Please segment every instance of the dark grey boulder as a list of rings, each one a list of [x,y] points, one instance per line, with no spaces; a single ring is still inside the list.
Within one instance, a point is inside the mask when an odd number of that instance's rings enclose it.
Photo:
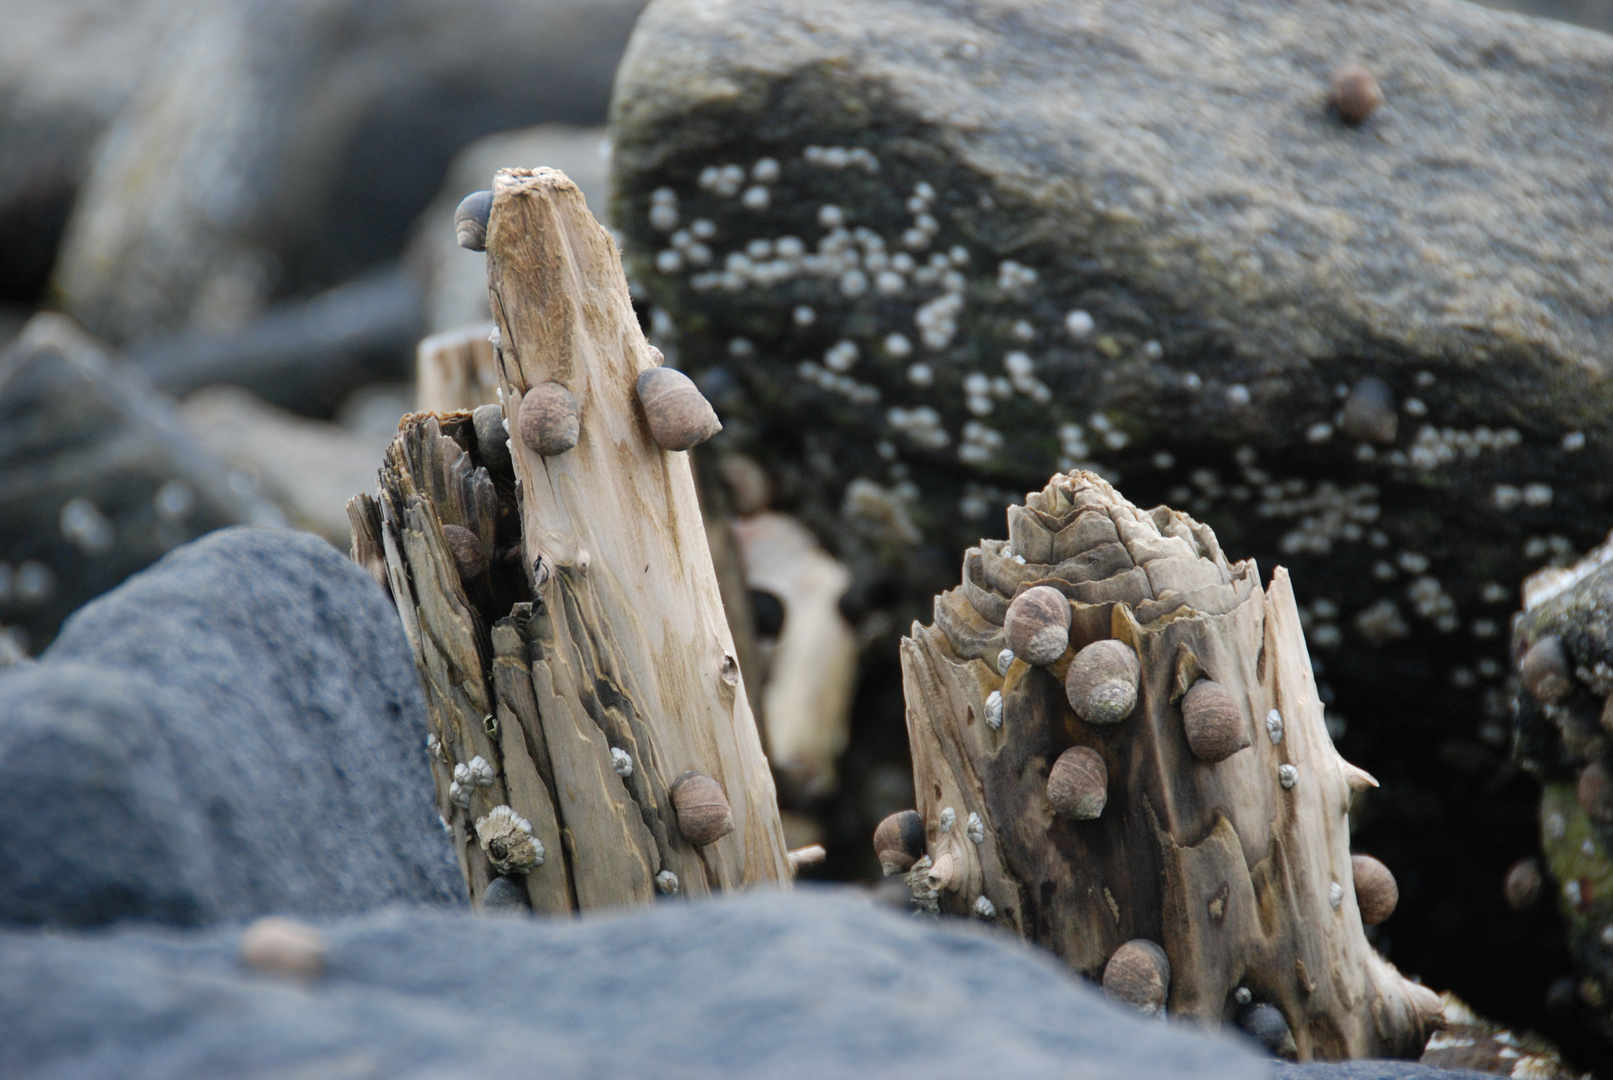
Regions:
[[[1468,1070],[1448,1070],[1410,1062],[1370,1060],[1349,1062],[1296,1064],[1279,1062],[1272,1065],[1271,1080],[1482,1080],[1498,1075]]]
[[[94,332],[120,344],[187,329],[239,329],[271,299],[307,295],[349,279],[360,270],[402,253],[410,225],[435,194],[455,151],[479,136],[545,121],[592,124],[602,121],[616,63],[643,0],[230,0],[197,6],[169,52],[155,65],[109,132],[75,206],[52,282],[67,310]]]
[[[139,371],[119,362],[60,315],[41,314],[0,355],[0,627],[10,627],[34,653],[47,645],[68,613],[161,557],[163,553],[205,532],[278,513],[273,508],[232,488],[229,476],[181,425],[169,400],[157,393]]]
[[[365,573],[321,539],[283,529],[235,528],[186,545],[74,615],[42,659],[0,673],[0,921],[84,926],[131,918],[191,926],[272,912],[325,915],[363,911],[389,903],[465,903],[459,871],[435,810],[424,748],[424,704],[406,643],[388,598]]]
[[[1043,0],[1003,7],[840,0],[655,0],[638,24],[616,85],[612,214],[658,345],[702,386],[726,424],[711,450],[746,452],[771,470],[779,508],[801,515],[858,575],[844,605],[885,659],[912,618],[928,621],[938,565],[953,584],[965,545],[1004,532],[1003,507],[1060,469],[1094,464],[1141,507],[1165,502],[1210,523],[1228,554],[1291,569],[1330,726],[1343,752],[1384,784],[1361,800],[1353,843],[1389,864],[1401,884],[1401,907],[1374,939],[1398,966],[1456,990],[1514,1025],[1562,1033],[1545,1011],[1546,988],[1567,972],[1566,953],[1540,948],[1544,921],[1506,910],[1499,887],[1510,862],[1535,852],[1537,791],[1507,760],[1506,630],[1524,574],[1597,543],[1613,515],[1612,227],[1603,178],[1613,153],[1613,39],[1564,25],[1442,0],[1387,4],[1262,0],[1100,6]],[[1331,73],[1349,60],[1375,71],[1386,103],[1351,128],[1328,107]]]
[[[239,930],[217,930],[185,937],[134,932],[78,937],[0,934],[0,1073],[16,1080],[94,1076],[185,1078],[368,1075],[404,1078],[477,1076],[759,1078],[870,1076],[932,1080],[1061,1076],[1095,1080],[1258,1080],[1267,1068],[1253,1052],[1228,1040],[1127,1014],[1043,955],[993,931],[902,917],[853,896],[805,892],[767,893],[566,921],[391,912],[329,923],[326,977],[307,985],[242,971],[236,956]]]

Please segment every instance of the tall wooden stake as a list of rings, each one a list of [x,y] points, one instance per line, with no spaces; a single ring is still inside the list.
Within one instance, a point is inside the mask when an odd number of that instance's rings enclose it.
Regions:
[[[898,868],[917,856],[908,879],[918,899],[946,911],[989,919],[1055,952],[1114,996],[1148,1010],[1209,1021],[1244,1021],[1303,1059],[1416,1055],[1443,1018],[1437,995],[1403,977],[1366,942],[1361,923],[1392,911],[1394,884],[1380,864],[1351,855],[1347,814],[1353,791],[1376,782],[1337,755],[1326,730],[1289,580],[1281,568],[1264,591],[1252,560],[1229,566],[1210,529],[1168,508],[1140,512],[1095,474],[1060,475],[1009,513],[1009,541],[984,541],[966,555],[962,585],[937,598],[933,626],[915,625],[901,652],[923,848],[881,855]],[[883,845],[901,849],[899,822],[881,830]]]

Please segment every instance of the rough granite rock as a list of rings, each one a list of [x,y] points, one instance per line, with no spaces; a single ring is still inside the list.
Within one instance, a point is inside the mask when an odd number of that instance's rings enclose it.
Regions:
[[[1613,40],[1588,31],[1444,0],[1165,3],[1039,2],[982,7],[900,0],[655,0],[637,26],[615,89],[613,215],[657,343],[702,385],[726,424],[713,449],[748,452],[773,472],[780,508],[804,517],[859,575],[846,606],[904,627],[936,591],[924,567],[953,562],[982,529],[1001,530],[1003,504],[1082,462],[1123,481],[1140,506],[1167,501],[1211,525],[1229,554],[1291,569],[1339,748],[1384,783],[1361,807],[1356,842],[1388,863],[1403,887],[1397,923],[1376,936],[1391,958],[1515,1025],[1549,1029],[1544,991],[1567,965],[1501,904],[1505,867],[1534,849],[1534,789],[1506,760],[1505,628],[1525,573],[1594,544],[1613,509],[1613,323],[1606,318],[1613,277],[1603,175],[1613,148]],[[1327,106],[1331,71],[1348,60],[1375,71],[1387,102],[1361,125],[1348,127]]]
[[[0,354],[0,625],[23,635],[25,647],[36,652],[47,645],[68,613],[159,558],[166,551],[212,529],[279,514],[274,507],[233,489],[227,474],[182,426],[170,402],[154,390],[139,371],[114,359],[64,317],[48,313],[35,316],[18,340]]]
[[[549,120],[587,124],[602,120],[615,65],[643,0],[231,0],[200,6],[194,19],[113,125],[79,196],[53,280],[66,309],[98,334],[120,343],[187,328],[232,329],[274,297],[312,294],[402,250],[410,224],[432,198],[455,151],[480,135]]]
[[[1038,953],[982,929],[905,918],[853,896],[803,890],[793,895],[763,892],[715,902],[663,902],[651,910],[562,921],[388,912],[330,923],[326,977],[306,986],[244,972],[237,961],[238,929],[183,936],[133,932],[85,937],[0,934],[0,982],[9,1005],[0,1019],[0,1073],[17,1080],[81,1076],[155,1077],[380,1076],[407,1078],[507,1075],[761,1078],[871,1076],[933,1080],[1065,1076],[1091,1080],[1258,1080],[1265,1063],[1240,1044],[1126,1014]]]
[[[191,926],[273,912],[317,916],[364,911],[391,903],[465,903],[452,848],[434,810],[424,747],[425,707],[406,644],[388,599],[365,573],[322,539],[281,529],[235,528],[187,545],[74,615],[42,659],[0,672],[0,922],[84,926],[130,918]]]

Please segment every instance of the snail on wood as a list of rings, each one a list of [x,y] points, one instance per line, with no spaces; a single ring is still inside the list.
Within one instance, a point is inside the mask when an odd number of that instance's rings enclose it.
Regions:
[[[1140,671],[1137,655],[1129,645],[1114,639],[1105,639],[1088,644],[1075,655],[1066,674],[1065,687],[1070,705],[1079,717],[1090,723],[1103,725],[1116,723],[1130,716],[1136,706]]]
[[[532,386],[522,398],[517,415],[517,425],[522,442],[534,452],[546,457],[561,454],[576,446],[580,431],[580,409],[575,398],[565,386],[551,381]]]
[[[721,785],[713,778],[690,770],[672,784],[671,796],[681,834],[692,846],[705,847],[733,831],[734,825],[730,805]]]
[[[455,231],[459,246],[475,251],[484,251],[486,244],[486,232],[493,200],[493,191],[484,190],[471,193],[460,202],[455,213]]]
[[[1103,991],[1108,998],[1131,1006],[1147,1015],[1160,1015],[1164,1010],[1170,983],[1170,963],[1164,951],[1157,943],[1144,939],[1134,939],[1120,946],[1106,963],[1102,978]]]
[[[922,817],[915,810],[903,810],[887,817],[879,824],[874,833],[874,847],[885,876],[907,872],[925,851],[925,831]]]
[[[470,581],[480,577],[486,572],[488,565],[488,554],[480,536],[470,529],[454,524],[444,524],[442,528],[444,539],[462,581]]]
[[[1516,863],[1509,869],[1504,882],[1504,897],[1510,908],[1521,911],[1531,907],[1539,898],[1543,884],[1543,878],[1538,860],[1530,857]]]
[[[1074,746],[1064,751],[1055,762],[1049,774],[1047,796],[1056,816],[1077,820],[1091,820],[1100,816],[1107,800],[1107,770],[1101,755],[1090,747]]]
[[[1518,672],[1525,688],[1536,700],[1546,703],[1555,703],[1566,697],[1572,688],[1567,659],[1560,637],[1554,634],[1544,636],[1533,643],[1518,663]]]
[[[1190,750],[1201,760],[1212,763],[1222,761],[1249,745],[1242,714],[1234,697],[1222,684],[1205,678],[1194,684],[1183,697],[1181,706],[1184,728]]]
[[[1597,761],[1584,767],[1578,777],[1577,794],[1580,804],[1591,819],[1602,824],[1613,824],[1613,776],[1601,762]]]
[[[1353,855],[1352,860],[1352,869],[1357,902],[1363,923],[1367,925],[1377,925],[1391,916],[1398,902],[1398,887],[1392,874],[1382,862],[1367,855]]]
[[[1359,380],[1348,392],[1342,410],[1342,429],[1345,434],[1360,441],[1391,444],[1395,441],[1398,429],[1398,419],[1396,399],[1393,390],[1382,380],[1371,375]]]
[[[642,372],[636,382],[637,395],[646,415],[652,436],[657,444],[667,451],[686,451],[703,443],[721,430],[722,426],[710,404],[690,379],[680,371],[665,367],[651,367]]]
[[[510,467],[509,438],[502,406],[497,404],[487,404],[478,407],[471,413],[479,455],[483,464],[491,470],[504,470]]]
[[[1009,604],[1004,622],[1005,641],[1016,657],[1030,664],[1048,665],[1059,659],[1067,649],[1071,619],[1070,605],[1064,594],[1049,586],[1034,586],[1019,595]]]

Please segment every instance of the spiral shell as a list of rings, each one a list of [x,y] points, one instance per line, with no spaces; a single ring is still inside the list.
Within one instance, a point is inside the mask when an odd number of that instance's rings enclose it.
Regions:
[[[442,528],[444,539],[462,581],[471,581],[485,575],[489,564],[488,554],[480,536],[470,529],[454,524],[444,524]]]
[[[1572,688],[1567,659],[1560,637],[1554,634],[1541,637],[1530,646],[1518,663],[1518,674],[1525,688],[1536,700],[1547,703],[1559,702],[1568,695]]]
[[[1055,762],[1049,773],[1047,795],[1055,815],[1075,820],[1092,820],[1100,816],[1107,801],[1107,769],[1101,755],[1090,747],[1076,746],[1065,750]]]
[[[1102,725],[1118,723],[1131,715],[1137,702],[1140,668],[1137,655],[1131,647],[1115,639],[1105,639],[1088,644],[1075,655],[1066,673],[1065,686],[1069,703],[1078,716],[1090,723]]]
[[[1071,613],[1069,602],[1063,594],[1051,586],[1035,586],[1018,595],[1008,606],[1004,623],[1005,641],[1015,656],[1031,664],[1046,665],[1058,660],[1068,648]]]
[[[485,251],[486,233],[493,201],[493,191],[484,190],[471,193],[460,202],[455,213],[455,224],[456,238],[459,246],[475,251]]]
[[[1398,902],[1398,887],[1392,874],[1384,864],[1376,859],[1365,855],[1353,855],[1352,868],[1357,903],[1360,910],[1362,922],[1367,925],[1377,925],[1390,917]]]
[[[576,446],[580,433],[580,410],[577,401],[567,388],[556,382],[544,382],[530,388],[521,400],[517,416],[517,424],[522,442],[534,452],[546,457],[561,454]]]
[[[722,426],[710,404],[690,379],[680,371],[665,367],[651,367],[642,372],[636,381],[636,392],[645,412],[652,436],[657,444],[667,451],[686,451],[703,443],[719,432]]]
[[[691,771],[683,774],[672,786],[671,796],[681,834],[692,846],[705,847],[733,831],[734,825],[730,805],[720,784],[714,778]]]
[[[1198,759],[1211,763],[1222,761],[1249,745],[1243,716],[1233,695],[1220,683],[1206,679],[1196,683],[1186,692],[1181,705],[1184,729],[1190,750]]]
[[[915,810],[903,810],[887,817],[881,821],[874,833],[874,848],[885,876],[907,872],[924,853],[926,848],[924,822]]]
[[[1103,991],[1109,999],[1128,1005],[1148,1015],[1160,1015],[1164,1010],[1170,983],[1170,963],[1164,951],[1157,943],[1144,939],[1134,939],[1120,946],[1106,963],[1102,978]]]

